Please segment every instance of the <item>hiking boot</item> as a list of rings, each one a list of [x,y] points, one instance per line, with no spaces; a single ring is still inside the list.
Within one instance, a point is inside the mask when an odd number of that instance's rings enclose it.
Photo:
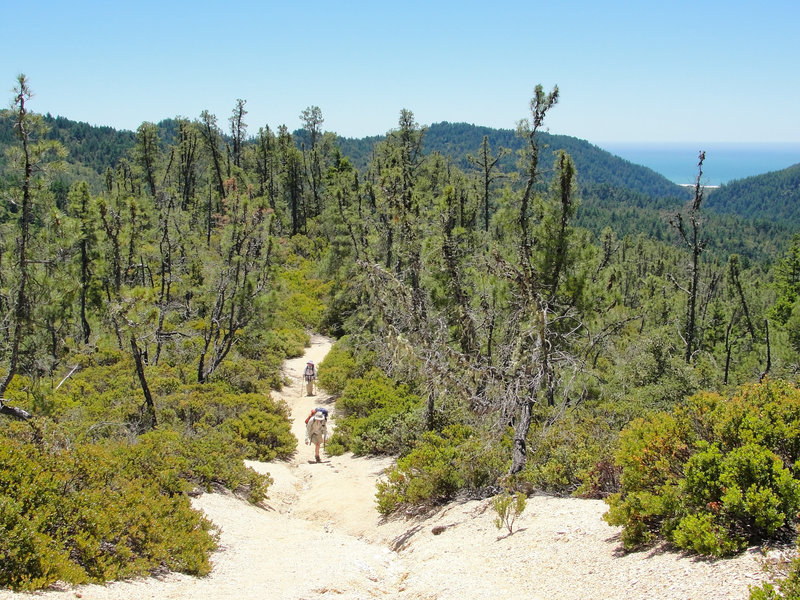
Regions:
[[[321,461],[321,460],[320,456],[316,456],[315,458],[315,462],[320,463]]]

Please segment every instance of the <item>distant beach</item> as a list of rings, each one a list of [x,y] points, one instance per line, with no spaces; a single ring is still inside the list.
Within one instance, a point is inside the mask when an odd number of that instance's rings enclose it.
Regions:
[[[692,184],[696,181],[699,150],[704,150],[706,154],[701,182],[705,186],[716,186],[740,179],[786,168],[800,162],[800,143],[766,144],[745,144],[723,143],[696,144],[688,143],[657,144],[631,143],[605,143],[598,146],[633,163],[645,166],[661,174],[671,181],[678,184]]]

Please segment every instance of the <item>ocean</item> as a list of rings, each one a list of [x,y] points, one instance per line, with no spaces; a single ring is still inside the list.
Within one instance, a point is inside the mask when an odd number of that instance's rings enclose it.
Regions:
[[[608,151],[633,163],[645,166],[661,174],[673,182],[679,184],[692,184],[696,181],[698,157],[700,149],[706,152],[701,183],[707,186],[717,186],[731,181],[782,169],[800,163],[800,143],[763,144],[722,143],[706,144],[674,143],[668,144],[644,143],[607,143],[598,145]]]

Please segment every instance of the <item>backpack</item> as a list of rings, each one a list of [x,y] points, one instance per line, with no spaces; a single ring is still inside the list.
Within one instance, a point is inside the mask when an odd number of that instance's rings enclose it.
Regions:
[[[312,409],[312,410],[309,416],[305,419],[305,420],[306,425],[311,418],[316,412],[320,412],[324,415],[326,420],[327,420],[329,414],[327,409],[323,407],[319,407]]]

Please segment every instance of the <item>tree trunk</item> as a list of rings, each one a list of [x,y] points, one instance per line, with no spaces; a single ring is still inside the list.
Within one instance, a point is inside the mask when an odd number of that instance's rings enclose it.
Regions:
[[[142,389],[145,401],[144,412],[144,418],[142,425],[145,431],[155,428],[157,424],[155,407],[152,395],[146,378],[142,353],[136,340],[135,334],[131,331],[130,338],[130,342],[133,356],[135,363],[137,375]]]
[[[512,463],[508,473],[510,476],[518,473],[524,468],[527,461],[527,436],[530,428],[532,417],[532,410],[534,403],[532,398],[520,403],[517,415],[517,419],[514,424],[514,430],[512,454]]]

